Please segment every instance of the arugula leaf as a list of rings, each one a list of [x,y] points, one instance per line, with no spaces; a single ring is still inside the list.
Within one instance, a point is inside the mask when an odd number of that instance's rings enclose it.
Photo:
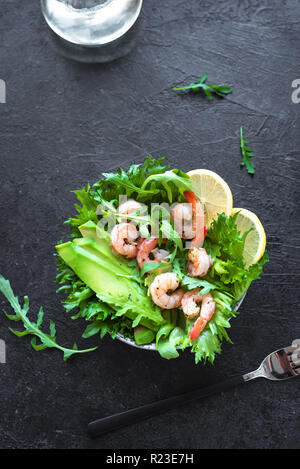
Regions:
[[[163,173],[168,170],[170,166],[167,164],[163,164],[165,158],[161,157],[156,159],[148,156],[142,165],[131,165],[128,171],[128,176],[136,186],[141,187],[147,178],[152,175]]]
[[[147,157],[142,165],[132,164],[127,172],[120,167],[116,173],[104,173],[102,179],[95,183],[90,192],[92,197],[101,204],[103,200],[110,201],[117,201],[120,195],[125,195],[128,197],[132,197],[138,200],[149,197],[150,197],[161,192],[158,188],[143,189],[144,182],[150,177],[165,172],[169,167],[169,165],[163,165],[164,157],[154,159]]]
[[[183,193],[187,190],[191,190],[191,184],[189,176],[185,173],[177,169],[173,169],[172,171],[166,171],[162,174],[150,175],[144,182],[140,190],[144,190],[148,186],[155,188],[157,185],[162,185],[165,190],[170,204],[178,200],[180,196],[183,196]]]
[[[105,320],[109,317],[115,318],[116,316],[114,310],[107,304],[101,301],[95,296],[86,301],[83,301],[80,305],[80,311],[77,316],[83,318],[88,321],[96,319],[99,320]]]
[[[108,305],[95,297],[95,298],[89,300],[82,305],[81,306],[80,311],[77,316],[93,322],[88,324],[82,336],[84,338],[89,338],[99,333],[101,340],[108,332],[113,339],[117,333],[133,338],[132,322],[126,318],[122,317],[117,317],[115,311]]]
[[[77,198],[81,204],[74,204],[77,213],[76,217],[71,217],[63,223],[70,225],[71,229],[71,233],[77,235],[79,231],[78,228],[81,225],[91,220],[97,223],[98,220],[96,212],[98,203],[91,197],[90,192],[90,185],[88,185],[80,190],[76,190],[72,191],[77,197]]]
[[[28,297],[24,296],[24,305],[22,308],[18,299],[14,294],[11,287],[10,282],[0,275],[0,291],[5,297],[10,304],[15,313],[14,315],[9,315],[4,311],[8,319],[16,322],[21,321],[23,324],[25,330],[21,331],[15,330],[10,328],[10,331],[19,337],[27,335],[33,335],[31,342],[32,347],[37,351],[47,348],[56,348],[62,351],[64,355],[64,360],[67,360],[71,356],[75,354],[80,354],[96,350],[98,348],[96,347],[79,351],[75,343],[72,349],[68,349],[57,344],[56,339],[56,331],[54,322],[50,320],[50,333],[46,334],[40,329],[43,322],[44,313],[41,307],[38,314],[37,322],[30,321],[28,317],[29,305],[29,301]],[[39,345],[36,341],[37,337],[40,341]]]
[[[194,82],[189,85],[180,87],[173,88],[173,90],[178,91],[189,91],[195,93],[202,91],[208,98],[208,99],[212,99],[212,92],[222,98],[228,94],[232,92],[232,88],[226,85],[213,85],[205,83],[207,78],[207,73],[204,73],[198,82]]]
[[[141,194],[139,193],[149,194],[158,193],[158,190],[145,190],[141,187],[137,186],[130,178],[130,173],[125,171],[120,167],[116,173],[103,173],[105,181],[116,186],[122,187],[128,197],[131,197],[133,193]]]
[[[252,159],[254,155],[253,149],[249,146],[249,142],[243,139],[243,129],[244,128],[240,127],[240,145],[243,158],[241,162],[241,166],[246,166],[246,168],[249,174],[253,175],[255,172],[255,167],[252,161]]]
[[[187,290],[191,290],[195,288],[201,288],[201,294],[203,295],[209,292],[218,288],[222,287],[222,284],[219,282],[214,284],[206,280],[192,277],[190,277],[186,275],[182,278],[181,283],[181,285],[187,288]]]

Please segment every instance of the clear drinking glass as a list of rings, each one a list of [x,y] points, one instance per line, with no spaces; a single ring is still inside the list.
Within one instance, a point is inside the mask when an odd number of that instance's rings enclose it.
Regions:
[[[42,10],[45,18],[50,27],[56,34],[67,41],[77,45],[95,47],[102,45],[108,44],[122,37],[133,25],[136,21],[140,13],[143,0],[41,0]]]

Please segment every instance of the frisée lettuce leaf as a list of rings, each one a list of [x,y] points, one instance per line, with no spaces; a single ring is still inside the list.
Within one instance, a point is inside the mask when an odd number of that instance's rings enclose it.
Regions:
[[[243,257],[243,252],[246,238],[250,231],[244,233],[240,233],[236,224],[237,213],[232,216],[228,217],[224,214],[219,214],[217,219],[213,221],[205,239],[204,247],[213,260],[213,265],[208,275],[205,279],[210,280],[214,283],[219,282],[219,288],[229,293],[237,301],[243,296],[253,281],[259,278],[263,270],[263,265],[269,260],[266,251],[263,256],[257,263],[246,268]]]

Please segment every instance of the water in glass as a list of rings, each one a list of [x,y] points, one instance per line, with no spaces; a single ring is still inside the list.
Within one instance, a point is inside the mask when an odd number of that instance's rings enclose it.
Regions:
[[[45,19],[54,32],[59,36],[72,43],[92,47],[110,43],[121,37],[133,26],[139,15],[142,5],[142,0],[41,0],[42,9]]]

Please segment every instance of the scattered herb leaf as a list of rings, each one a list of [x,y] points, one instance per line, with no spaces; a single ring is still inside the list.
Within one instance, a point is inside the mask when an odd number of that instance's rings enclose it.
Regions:
[[[255,167],[252,161],[252,157],[254,156],[254,153],[252,148],[248,146],[249,142],[243,139],[243,129],[244,128],[240,127],[240,142],[241,150],[243,158],[241,162],[241,166],[246,166],[248,173],[253,175],[255,172]]]
[[[29,308],[29,301],[28,297],[24,296],[24,304],[22,308],[18,299],[14,294],[9,281],[5,279],[1,274],[0,277],[0,291],[7,299],[15,313],[14,315],[7,314],[4,310],[4,312],[9,319],[15,322],[23,321],[25,331],[18,331],[10,328],[10,331],[19,337],[27,335],[33,335],[31,342],[32,347],[37,351],[47,348],[56,348],[60,350],[64,353],[64,359],[65,361],[71,356],[78,353],[82,354],[88,352],[93,351],[98,347],[82,350],[78,350],[76,344],[74,344],[73,349],[68,349],[57,344],[56,339],[56,331],[54,322],[50,320],[50,334],[46,334],[40,329],[44,318],[44,312],[41,307],[38,314],[37,323],[30,321],[27,315]],[[36,341],[36,337],[41,341],[38,345]]]
[[[208,99],[212,99],[212,95],[213,93],[223,98],[224,97],[232,92],[232,88],[230,86],[222,84],[223,85],[213,85],[206,83],[207,73],[204,73],[201,78],[199,82],[194,82],[189,85],[180,87],[173,88],[174,91],[189,91],[195,93],[199,92],[203,92],[208,98]]]

